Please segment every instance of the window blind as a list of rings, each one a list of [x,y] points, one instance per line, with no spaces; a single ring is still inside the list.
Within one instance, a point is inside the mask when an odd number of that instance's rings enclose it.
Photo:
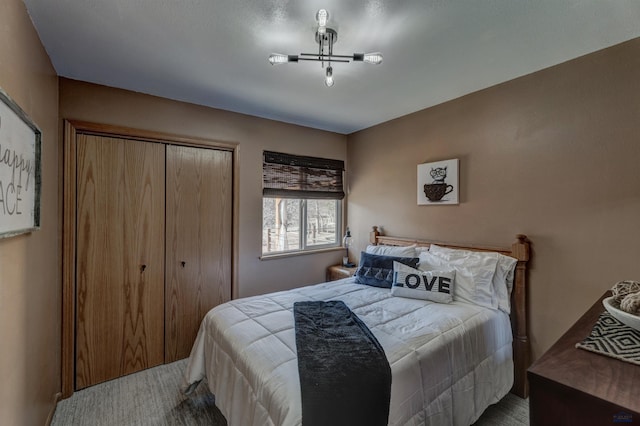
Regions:
[[[344,198],[343,181],[344,161],[338,160],[287,154],[268,151],[263,151],[263,196],[270,197],[318,199],[334,199],[339,200]]]

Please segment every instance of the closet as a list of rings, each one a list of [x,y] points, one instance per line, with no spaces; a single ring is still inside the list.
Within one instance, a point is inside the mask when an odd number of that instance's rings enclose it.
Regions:
[[[233,279],[233,206],[235,145],[167,136],[154,133],[79,122],[65,122],[65,156],[63,270],[63,396],[67,397],[76,390],[164,363],[172,362],[188,356],[203,317],[212,307],[231,299]]]

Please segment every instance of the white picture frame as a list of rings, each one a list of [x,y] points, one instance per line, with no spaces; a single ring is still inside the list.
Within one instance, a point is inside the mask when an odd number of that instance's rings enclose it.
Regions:
[[[417,205],[454,205],[459,204],[459,159],[446,160],[419,164],[417,167]]]
[[[0,239],[34,231],[40,229],[41,166],[41,132],[22,109],[11,99],[7,93],[0,89]]]

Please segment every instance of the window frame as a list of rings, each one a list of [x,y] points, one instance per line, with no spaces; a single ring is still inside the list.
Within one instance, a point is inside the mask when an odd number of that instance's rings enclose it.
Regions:
[[[299,248],[287,250],[272,251],[264,252],[265,245],[264,236],[264,199],[272,199],[281,198],[283,197],[263,196],[261,220],[261,259],[280,257],[303,254],[310,254],[316,252],[339,249],[342,248],[342,242],[343,208],[343,200],[336,199],[334,200],[317,200],[320,201],[334,201],[336,205],[335,208],[335,215],[336,219],[335,232],[336,242],[327,244],[316,244],[310,245],[308,242],[308,234],[309,234],[307,214],[308,201],[315,199],[311,198],[289,198],[289,200],[295,200],[300,203],[299,210],[299,218],[300,228],[298,238],[298,244]]]

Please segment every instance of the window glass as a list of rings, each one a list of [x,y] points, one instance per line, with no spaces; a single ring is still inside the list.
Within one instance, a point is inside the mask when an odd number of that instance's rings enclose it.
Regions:
[[[300,227],[300,200],[283,198],[263,198],[263,253],[282,252],[297,250],[301,248]]]
[[[337,238],[337,215],[336,200],[307,200],[306,217],[306,224],[307,246],[312,246],[332,244],[338,243]]]

